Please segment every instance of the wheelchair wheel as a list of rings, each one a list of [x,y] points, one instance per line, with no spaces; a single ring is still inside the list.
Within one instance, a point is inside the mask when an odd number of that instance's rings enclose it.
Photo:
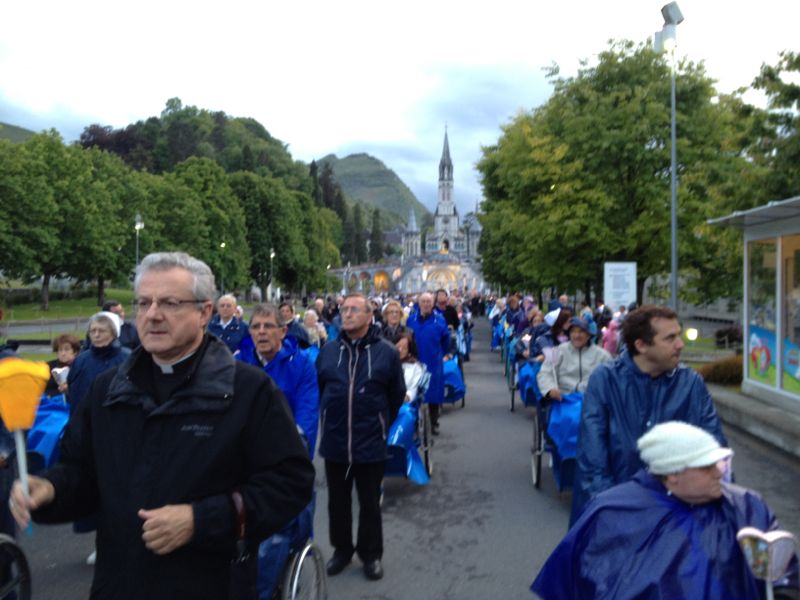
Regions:
[[[531,470],[532,482],[535,488],[539,489],[541,480],[541,472],[543,448],[543,435],[539,418],[538,407],[533,416],[533,432],[531,454]]]
[[[0,573],[9,579],[0,588],[0,599],[5,599],[15,592],[17,600],[31,600],[31,577],[28,562],[23,552],[11,537],[0,533]]]
[[[423,404],[421,408],[421,430],[420,435],[421,447],[423,454],[423,459],[426,472],[429,477],[432,476],[433,471],[432,448],[433,441],[432,438],[432,428],[428,404]]]
[[[294,554],[291,558],[288,566],[285,571],[281,595],[281,600],[325,600],[327,596],[327,584],[324,563],[321,552],[309,541],[301,551]]]

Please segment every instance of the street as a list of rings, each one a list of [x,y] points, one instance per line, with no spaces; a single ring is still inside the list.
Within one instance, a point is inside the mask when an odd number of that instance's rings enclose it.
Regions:
[[[446,407],[434,450],[434,474],[430,484],[421,487],[400,478],[386,479],[384,510],[385,577],[376,583],[365,580],[357,559],[341,574],[328,580],[329,596],[332,600],[380,599],[483,600],[490,598],[534,598],[528,588],[543,562],[566,531],[570,498],[568,493],[557,494],[550,470],[544,467],[541,490],[533,489],[530,478],[531,414],[520,406],[511,414],[499,355],[488,352],[489,328],[485,318],[476,322],[472,361],[465,364],[468,392],[465,406]],[[20,535],[33,572],[34,597],[38,600],[70,600],[88,597],[92,569],[84,563],[94,544],[91,535],[73,535],[70,524],[56,527],[35,525],[32,536]],[[788,530],[800,533],[800,467],[795,461],[726,426],[725,432],[736,453],[734,460],[737,483],[760,491]],[[317,488],[316,539],[327,560],[332,554],[327,535],[327,501],[322,462],[317,457]]]

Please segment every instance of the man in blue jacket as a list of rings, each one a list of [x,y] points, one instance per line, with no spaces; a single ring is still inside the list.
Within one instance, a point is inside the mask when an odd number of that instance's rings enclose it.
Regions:
[[[626,318],[623,327],[626,349],[616,360],[602,365],[591,375],[583,402],[580,432],[578,440],[576,477],[573,486],[573,500],[570,524],[574,524],[590,498],[602,491],[630,479],[643,465],[637,453],[636,440],[657,424],[672,420],[680,420],[697,426],[712,434],[722,445],[727,445],[711,397],[701,377],[693,370],[679,364],[683,343],[677,314],[667,307],[647,305],[631,312]]]
[[[279,310],[272,305],[260,304],[254,306],[249,326],[252,344],[235,353],[235,358],[246,363],[260,367],[269,375],[285,395],[297,425],[308,442],[309,455],[313,458],[315,450],[319,416],[319,393],[315,366],[307,354],[299,349],[296,339],[286,336],[286,325]]]
[[[227,294],[220,297],[217,302],[217,314],[213,316],[208,325],[208,332],[222,340],[232,353],[237,351],[242,343],[248,337],[248,330],[246,324],[241,320],[235,316],[237,304],[235,296],[231,294]]]
[[[372,324],[372,310],[365,296],[351,293],[345,299],[340,311],[342,318],[342,332],[338,339],[323,346],[317,360],[322,416],[320,455],[324,458],[328,490],[329,532],[334,553],[327,565],[328,575],[337,575],[348,565],[354,552],[362,560],[366,577],[375,581],[384,575],[381,562],[383,547],[380,494],[387,452],[386,445],[387,433],[403,402],[406,391],[401,363],[397,349],[382,337],[380,327]],[[351,493],[355,482],[359,503],[359,520],[356,546],[352,541]]]
[[[415,338],[419,352],[419,358],[426,366],[431,375],[429,386],[424,401],[429,404],[433,435],[439,433],[438,419],[441,405],[444,401],[444,376],[443,361],[449,357],[450,341],[450,334],[443,317],[434,310],[434,303],[433,296],[427,291],[418,297],[419,310],[412,312],[407,321],[407,327],[414,331]]]

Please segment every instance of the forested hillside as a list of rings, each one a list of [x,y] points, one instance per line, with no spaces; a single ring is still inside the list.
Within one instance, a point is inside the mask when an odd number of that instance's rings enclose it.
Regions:
[[[425,220],[425,216],[430,214],[427,208],[421,204],[408,187],[397,175],[380,160],[365,153],[357,153],[340,159],[331,153],[318,161],[319,165],[330,164],[335,174],[335,178],[346,195],[371,207],[380,209],[386,226],[392,226],[399,223],[406,224],[409,216],[409,210],[413,208],[420,226]]]

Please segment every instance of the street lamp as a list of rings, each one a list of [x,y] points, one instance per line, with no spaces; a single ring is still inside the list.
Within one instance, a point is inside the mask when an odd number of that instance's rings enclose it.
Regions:
[[[275,255],[274,249],[271,247],[269,256],[270,258],[270,270],[268,290],[267,291],[268,301],[272,302],[272,290],[273,268],[273,263]]]
[[[221,282],[220,290],[223,295],[225,290],[224,283],[224,264],[221,264],[221,270],[220,274]],[[220,243],[220,249],[224,252],[225,246],[226,248],[226,244],[224,241]]]
[[[135,215],[135,222],[134,226],[135,230],[136,245],[135,256],[135,263],[138,268],[139,261],[139,236],[140,230],[144,228],[144,224],[141,215],[137,212]]]
[[[676,86],[675,63],[675,49],[677,44],[676,31],[676,26],[683,22],[684,18],[676,2],[672,2],[662,7],[661,12],[664,19],[664,24],[661,31],[655,34],[655,49],[658,53],[665,51],[670,53],[671,86],[671,166],[670,170],[671,186],[671,291],[670,303],[671,308],[677,312],[678,308],[677,292],[678,286],[677,199],[677,171],[676,134]]]

